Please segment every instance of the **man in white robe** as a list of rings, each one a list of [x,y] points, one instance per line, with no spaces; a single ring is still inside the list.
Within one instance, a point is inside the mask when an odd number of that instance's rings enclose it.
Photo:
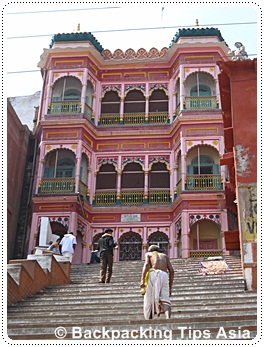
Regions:
[[[144,315],[145,319],[152,319],[156,313],[159,317],[161,313],[165,313],[165,317],[168,319],[171,315],[171,304],[170,299],[172,287],[174,276],[174,271],[172,267],[171,263],[168,257],[160,251],[158,246],[154,245],[149,247],[148,251],[145,256],[145,261],[142,272],[140,287],[144,294]]]

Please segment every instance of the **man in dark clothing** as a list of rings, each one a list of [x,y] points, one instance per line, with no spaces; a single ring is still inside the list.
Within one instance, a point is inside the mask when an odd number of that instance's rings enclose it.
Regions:
[[[99,240],[98,243],[98,249],[100,252],[100,279],[99,283],[109,283],[112,275],[113,267],[113,250],[116,246],[116,243],[112,235],[113,231],[112,229],[107,229]]]

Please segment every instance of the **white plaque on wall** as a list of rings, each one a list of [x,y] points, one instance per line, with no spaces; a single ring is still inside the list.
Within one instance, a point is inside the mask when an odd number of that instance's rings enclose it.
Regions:
[[[140,222],[141,220],[141,215],[139,214],[121,214],[121,222]]]

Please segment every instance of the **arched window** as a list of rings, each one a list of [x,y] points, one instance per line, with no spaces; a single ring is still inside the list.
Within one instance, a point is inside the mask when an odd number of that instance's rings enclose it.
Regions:
[[[57,150],[50,152],[47,156],[45,160],[44,173],[43,177],[46,178],[73,178],[75,175],[75,157],[74,153],[69,150],[63,149],[59,150]]]
[[[88,160],[85,154],[83,152],[82,154],[81,166],[80,171],[80,180],[85,184],[87,184],[88,178]]]
[[[91,109],[93,105],[93,87],[92,83],[88,80],[87,82],[86,93],[85,101],[86,105],[88,105]]]
[[[164,90],[159,89],[153,91],[149,99],[149,111],[152,112],[168,112],[168,98]]]
[[[170,177],[169,172],[165,164],[165,163],[158,162],[153,164],[151,170],[149,174],[149,187],[150,189],[157,188],[170,188]]]
[[[131,188],[137,189],[142,188],[143,190],[144,186],[144,173],[140,164],[134,162],[132,163],[128,163],[125,167],[122,173],[121,182],[121,187],[122,189]]]
[[[117,174],[115,168],[113,164],[107,164],[109,163],[102,165],[100,168],[96,178],[96,190],[102,190],[107,189],[116,190],[117,178]]]
[[[101,114],[119,114],[120,112],[120,99],[117,92],[115,91],[108,91],[104,96],[101,103]]]
[[[214,164],[214,162],[212,158],[206,155],[200,155],[198,158],[198,156],[193,159],[190,166],[189,166],[188,170],[190,174],[197,174],[201,175],[208,174],[219,174],[219,166],[218,164]]]
[[[211,90],[209,86],[203,85],[198,85],[200,86],[195,85],[197,86],[192,87],[190,92],[190,96],[211,96]]]
[[[145,98],[143,93],[139,90],[132,90],[128,92],[125,98],[124,105],[124,113],[145,113]]]
[[[74,77],[71,76],[62,78],[55,82],[52,92],[52,100],[53,102],[58,101],[73,101],[80,100],[82,87],[80,80]]]

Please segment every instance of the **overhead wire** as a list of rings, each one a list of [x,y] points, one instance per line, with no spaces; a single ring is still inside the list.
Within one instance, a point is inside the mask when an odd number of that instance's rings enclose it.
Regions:
[[[54,12],[58,12],[75,11],[81,11],[94,10],[98,10],[113,9],[122,8],[119,6],[110,6],[112,7],[108,6],[110,7],[104,7],[90,8],[86,8],[76,9],[78,8],[72,9],[66,9],[50,10],[32,11],[15,12],[11,12],[7,13],[7,15],[30,14],[47,13]]]
[[[99,30],[91,31],[92,34],[105,33],[119,32],[134,31],[156,30],[170,29],[189,28],[193,28],[198,26],[194,25],[189,25],[181,26],[183,25],[179,26],[169,26],[155,27],[135,28],[117,29]],[[203,24],[199,24],[199,27],[217,26],[217,27],[221,26],[242,25],[248,25],[257,24],[257,22],[243,22],[239,23],[227,23]],[[52,36],[55,34],[39,34],[37,35],[29,35],[21,36],[7,37],[7,39],[17,39],[34,38]]]
[[[188,25],[184,26],[171,26],[153,27],[137,28],[115,29],[101,30],[91,31],[92,34],[105,33],[121,32],[132,31],[158,30],[170,29],[189,28],[197,27],[197,25]],[[221,23],[199,24],[199,27],[217,26],[217,27],[221,26],[246,25],[250,25],[257,24],[257,22],[236,22],[234,23]],[[44,37],[51,36],[55,34],[40,34],[36,35],[29,35],[21,36],[7,37],[7,39],[24,39]],[[15,14],[36,13],[49,12],[70,11],[74,11],[75,9],[67,10],[61,10],[39,11],[24,12],[10,13],[7,14]],[[38,72],[41,70],[27,70],[25,71],[15,71],[7,72],[7,74],[24,73]],[[96,8],[78,9],[75,10],[87,10],[108,9],[121,8],[119,7],[105,7],[103,8]],[[256,54],[248,54],[248,56],[256,56]]]

